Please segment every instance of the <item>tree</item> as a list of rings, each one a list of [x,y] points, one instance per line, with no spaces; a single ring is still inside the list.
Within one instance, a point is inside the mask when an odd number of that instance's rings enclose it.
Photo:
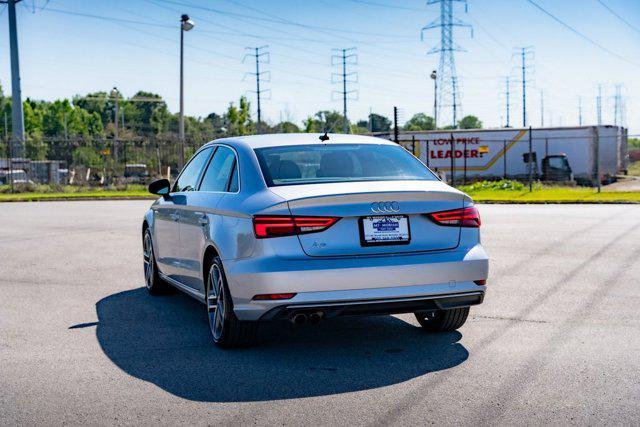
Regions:
[[[319,111],[313,116],[308,117],[304,122],[305,132],[310,133],[337,132],[341,132],[342,130],[345,119],[341,114],[336,111]]]
[[[153,119],[162,116],[169,111],[167,106],[161,96],[150,92],[138,91],[130,100],[122,102],[122,106],[125,116],[125,120],[126,126],[132,128],[139,134],[154,134],[156,130],[153,123]]]
[[[81,146],[74,149],[72,156],[73,164],[76,165],[83,165],[87,167],[97,169],[103,166],[104,162],[101,156],[95,148],[91,146]]]
[[[295,133],[300,132],[300,128],[295,124],[289,121],[284,121],[277,124],[273,128],[275,132],[282,133]]]
[[[392,123],[390,119],[381,115],[373,113],[369,115],[370,128],[372,132],[386,132],[391,129]]]
[[[423,113],[418,113],[412,116],[410,120],[406,122],[404,126],[404,130],[408,131],[435,130],[435,122],[433,118]]]
[[[154,110],[150,119],[150,125],[152,130],[155,135],[158,135],[169,132],[172,119],[172,114],[166,109],[158,109]]]
[[[458,122],[458,127],[461,129],[481,129],[482,127],[482,123],[477,117],[472,115],[469,115],[464,117],[459,121]]]
[[[114,100],[112,98],[107,92],[101,91],[100,92],[90,93],[85,96],[77,95],[73,97],[73,104],[91,113],[96,112],[100,117],[104,128],[113,121]]]
[[[239,101],[239,106],[237,107],[231,102],[224,117],[228,127],[227,131],[228,135],[245,135],[252,134],[254,126],[250,114],[250,103],[245,96],[242,96]]]

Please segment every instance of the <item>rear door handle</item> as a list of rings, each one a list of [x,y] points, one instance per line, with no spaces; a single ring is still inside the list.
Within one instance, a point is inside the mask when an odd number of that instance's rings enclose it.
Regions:
[[[180,217],[181,216],[177,213],[171,213],[170,216],[173,221],[178,221]]]

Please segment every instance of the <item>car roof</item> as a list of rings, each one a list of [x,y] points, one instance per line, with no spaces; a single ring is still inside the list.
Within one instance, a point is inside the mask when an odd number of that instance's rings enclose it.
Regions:
[[[386,139],[368,136],[344,134],[328,134],[329,139],[323,143],[320,139],[321,133],[287,133],[285,134],[270,134],[232,137],[220,139],[210,142],[213,143],[237,143],[245,145],[252,149],[270,147],[293,145],[318,144],[372,144],[395,145],[395,143]]]

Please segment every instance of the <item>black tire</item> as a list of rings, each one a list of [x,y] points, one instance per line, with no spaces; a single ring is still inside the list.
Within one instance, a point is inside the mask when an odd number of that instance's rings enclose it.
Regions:
[[[463,326],[467,319],[470,309],[469,307],[463,307],[454,309],[433,311],[429,312],[418,312],[414,314],[423,329],[432,332],[447,332],[454,331]]]
[[[233,303],[228,286],[222,263],[219,257],[214,257],[206,279],[205,293],[207,314],[210,330],[214,343],[221,348],[233,348],[251,345],[255,340],[257,332],[258,322],[252,321],[241,321],[237,319],[233,309]]]
[[[170,293],[172,290],[171,286],[167,283],[159,276],[159,272],[155,258],[150,230],[146,229],[143,236],[143,256],[144,264],[143,262],[146,290],[152,295],[162,295]]]

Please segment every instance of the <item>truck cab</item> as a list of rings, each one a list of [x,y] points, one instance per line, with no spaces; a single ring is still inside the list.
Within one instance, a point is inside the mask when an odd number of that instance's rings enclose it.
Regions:
[[[548,155],[543,158],[541,163],[542,175],[542,181],[555,181],[564,182],[573,180],[573,174],[567,158],[566,154],[558,154],[556,155]]]

